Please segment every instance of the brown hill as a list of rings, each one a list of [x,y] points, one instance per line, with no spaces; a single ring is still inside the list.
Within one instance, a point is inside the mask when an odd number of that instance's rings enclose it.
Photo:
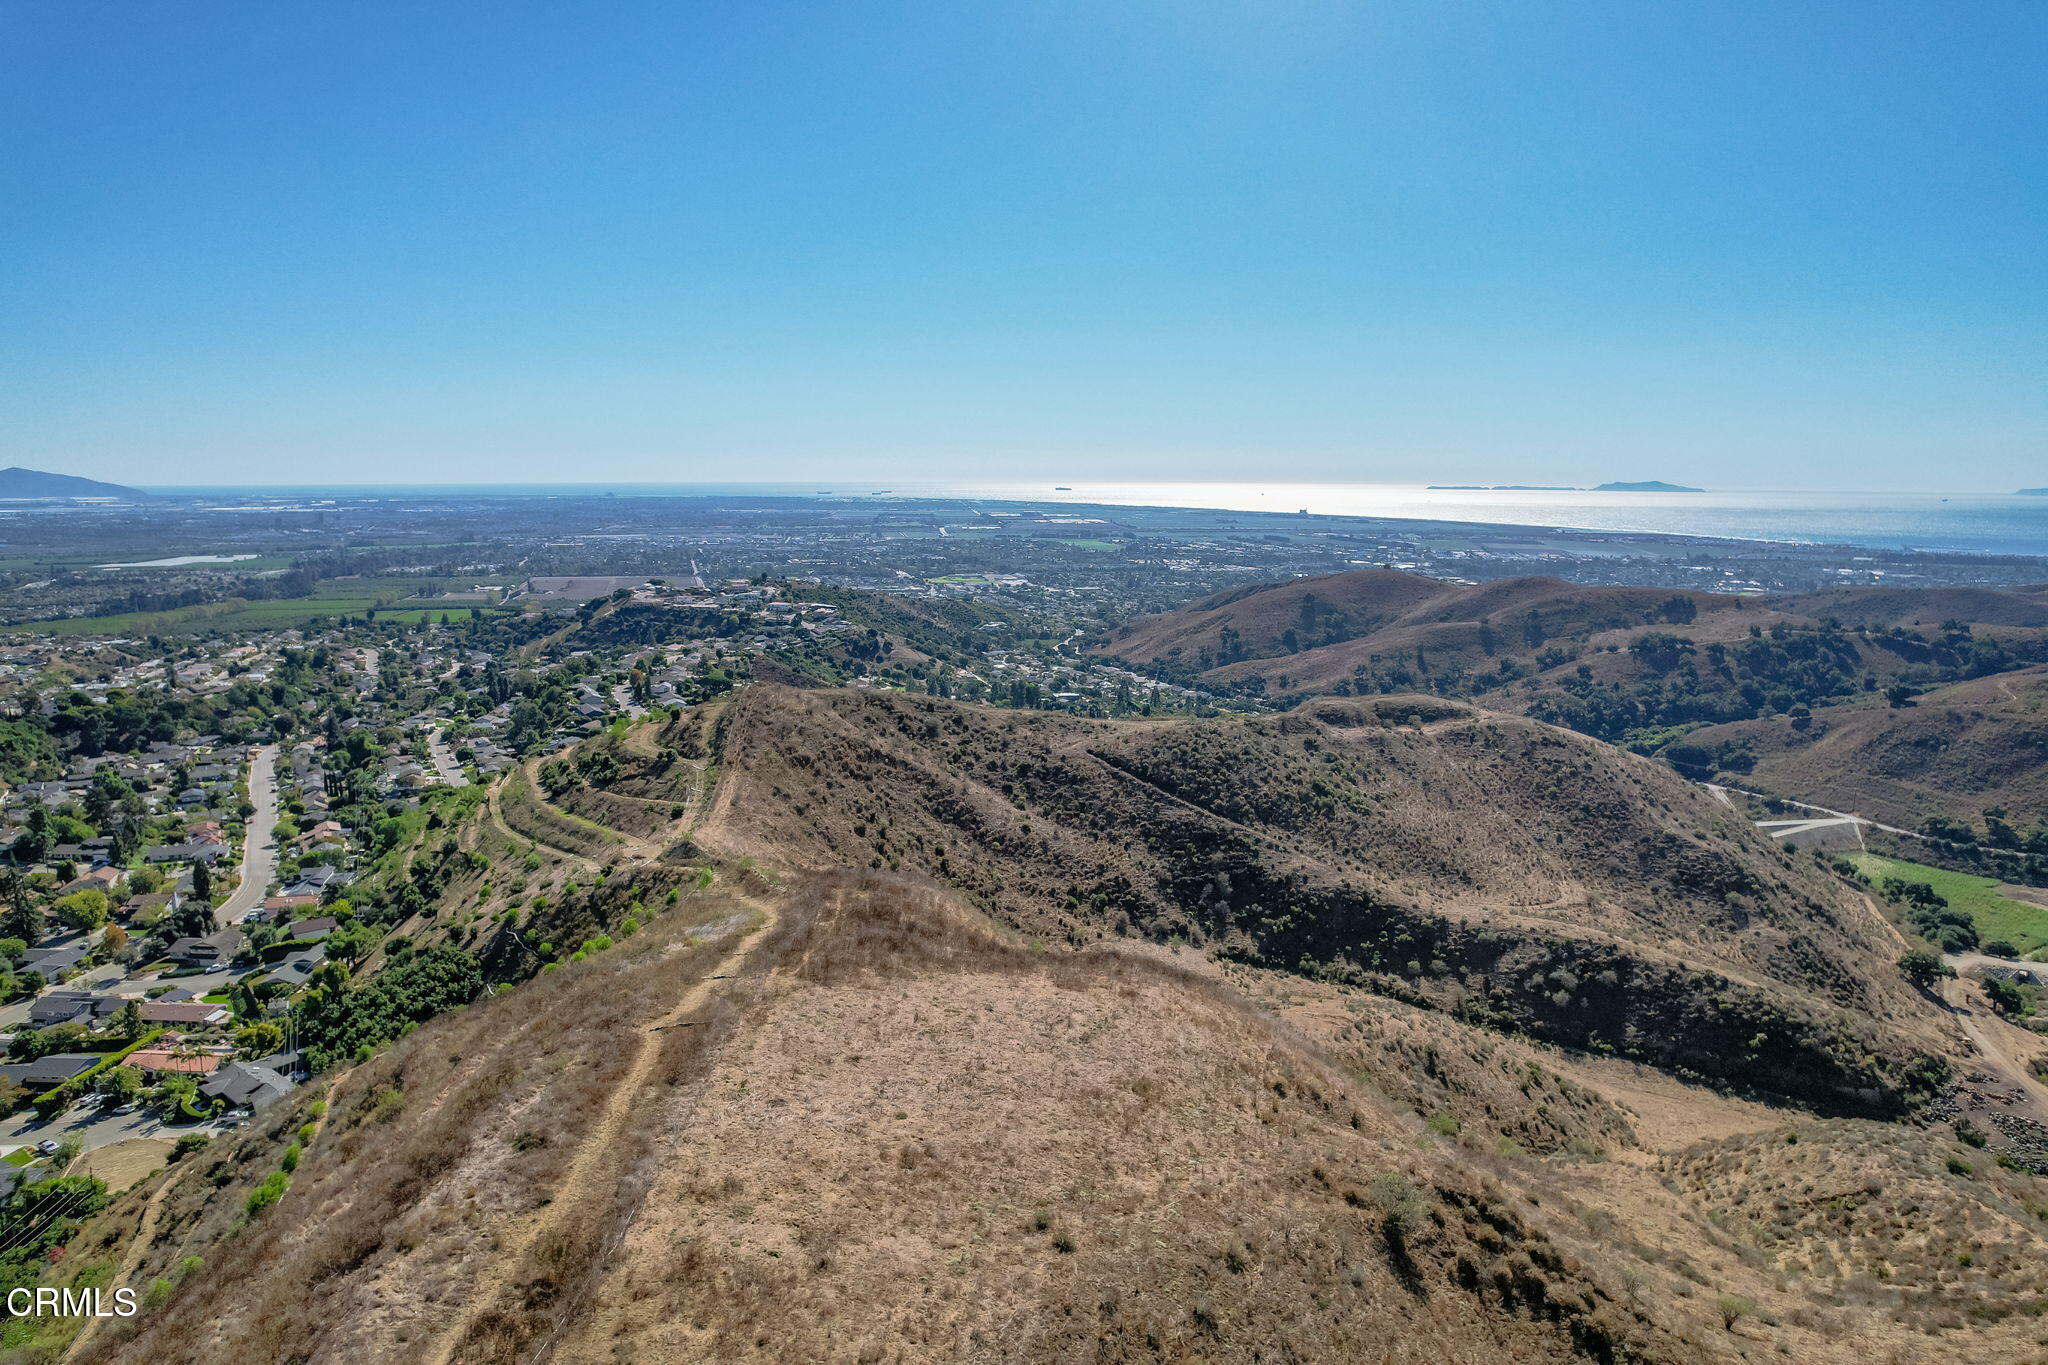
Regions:
[[[447,1019],[337,1080],[284,1199],[243,1222],[243,1203],[314,1110],[309,1096],[104,1220],[108,1232],[152,1218],[133,1276],[167,1286],[149,1315],[98,1332],[78,1360],[346,1359],[367,1361],[884,1360],[1494,1359],[1507,1361],[1728,1359],[1702,1313],[1671,1312],[1700,1348],[1625,1303],[1584,1227],[1545,1207],[1547,1192],[1450,1144],[1418,1148],[1416,1123],[1225,988],[1129,951],[1047,955],[1001,939],[930,891],[883,878],[807,877],[751,938],[694,939],[730,907],[699,901],[632,944]],[[706,970],[745,974],[714,1006],[692,1003]],[[648,1032],[681,1013],[709,1017],[706,1027]]]
[[[1745,621],[1774,619],[1757,613],[1751,599],[1697,592],[1577,585],[1548,577],[1501,579],[1475,585],[1457,584],[1392,570],[1368,570],[1249,586],[1203,599],[1178,611],[1140,618],[1114,631],[1099,651],[1139,663],[1165,664],[1230,682],[1273,671],[1259,662],[1284,658],[1294,682],[1280,691],[1318,690],[1319,681],[1347,677],[1354,665],[1373,656],[1414,651],[1470,665],[1476,660],[1537,649],[1552,640],[1583,640],[1604,632],[1692,619],[1701,613],[1748,612]]]
[[[1816,619],[1832,618],[1850,626],[1885,628],[1896,626],[1937,626],[1949,620],[1982,625],[2035,628],[2048,626],[2048,584],[2003,590],[1973,587],[1847,587],[1779,597],[1774,602],[1783,611]]]
[[[1326,703],[1261,722],[1097,724],[886,696],[754,687],[729,706],[591,742],[620,772],[555,804],[524,777],[507,778],[445,835],[471,863],[539,858],[551,891],[619,942],[438,1018],[131,1191],[72,1239],[51,1282],[132,1286],[149,1307],[90,1328],[72,1360],[661,1361],[1733,1361],[2006,1360],[2039,1354],[2048,1208],[2033,1177],[2000,1169],[1945,1130],[1814,1117],[1595,1052],[1567,1053],[1515,1032],[1510,989],[1433,924],[1496,923],[1502,977],[1536,973],[1539,932],[1617,947],[1613,982],[1543,971],[1532,987],[1606,1018],[1616,994],[1662,1000],[1639,1023],[1693,1029],[1775,1008],[1818,1039],[1836,1028],[1826,978],[1882,967],[1884,924],[1644,762],[1528,722],[1422,700]],[[1878,1052],[1948,1026],[1881,972],[1835,991],[1874,1017],[1855,1042]],[[1342,943],[1417,954],[1413,974],[1296,954],[1326,917]],[[1828,1044],[1725,1038],[1778,1077]],[[463,941],[481,888],[455,878],[452,903],[429,913]],[[1662,973],[1665,951],[1717,964],[1698,998]],[[1149,904],[1155,945],[1104,933]],[[63,1351],[61,1319],[20,1353],[44,1361]],[[1167,829],[1119,859],[1136,814]],[[972,830],[998,857],[983,863],[950,831]],[[630,905],[574,890],[634,885]],[[1102,888],[1072,884],[1084,854]],[[674,881],[685,855],[707,873]]]
[[[1942,1033],[1926,1002],[1896,979],[1897,936],[1830,875],[1769,845],[1744,819],[1660,765],[1536,723],[1424,698],[1316,702],[1286,716],[1208,721],[1093,721],[885,694],[753,687],[727,709],[718,733],[721,793],[701,836],[721,846],[800,865],[911,868],[953,883],[1003,923],[1080,944],[1114,932],[1208,944],[1240,958],[1356,981],[1555,1039],[1799,1095],[1814,1103],[1886,1110],[1910,1103]]]
[[[1724,771],[1739,772],[1742,785],[1785,797],[1858,812],[1884,822],[1915,828],[1930,814],[1974,821],[1985,808],[2004,807],[2020,829],[2048,818],[2048,668],[2036,667],[1950,685],[1921,695],[1911,707],[1892,708],[1876,697],[1857,705],[1827,708],[1804,721],[1781,717],[1708,727],[1686,736],[1688,748],[1721,758]]]
[[[1729,723],[1837,705],[1903,685],[1907,689],[2008,671],[2048,658],[2048,594],[2038,590],[1852,589],[1785,597],[1743,597],[1634,588],[1577,586],[1546,578],[1507,579],[1476,585],[1441,583],[1407,574],[1372,571],[1257,585],[1124,625],[1096,649],[1208,687],[1275,698],[1423,691],[1529,715],[1645,751],[1668,742],[1685,726]]]
[[[1570,1060],[1377,995],[1241,967],[1218,979],[1199,958],[1113,944],[1050,952],[1003,934],[936,888],[885,874],[797,873],[766,900],[697,890],[620,946],[439,1020],[135,1190],[75,1239],[61,1274],[148,1289],[146,1314],[96,1326],[75,1361],[349,1360],[423,1362],[686,1360],[1104,1361],[1441,1360],[1730,1362],[1762,1352],[1809,1361],[2018,1359],[2034,1347],[2048,1236],[2027,1176],[1999,1171],[1952,1137],[1751,1107],[1614,1061]],[[246,1209],[291,1144],[299,1151],[282,1199]],[[1955,1273],[1965,1250],[1986,1268]]]

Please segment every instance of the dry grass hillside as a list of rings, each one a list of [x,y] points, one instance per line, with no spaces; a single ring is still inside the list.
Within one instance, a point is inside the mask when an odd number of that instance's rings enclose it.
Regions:
[[[332,1083],[323,1115],[306,1099],[185,1172],[160,1202],[134,1278],[172,1286],[158,1310],[87,1341],[80,1360],[1163,1360],[1724,1359],[1625,1303],[1582,1253],[1583,1232],[1517,1189],[1519,1173],[1416,1142],[1412,1124],[1286,1029],[1205,978],[1114,948],[1050,955],[1004,939],[937,894],[890,878],[804,877],[749,937],[743,925],[700,938],[748,909],[707,892],[625,947],[439,1021]],[[241,1207],[287,1138],[316,1121],[285,1199],[251,1216]],[[683,1010],[704,1026],[658,1031],[721,966],[735,979]],[[115,1237],[149,1206],[138,1190],[94,1230]]]
[[[1421,690],[1539,716],[1610,740],[1685,722],[1728,721],[1840,701],[1901,681],[1916,684],[2004,670],[2042,659],[2048,639],[2048,589],[1847,588],[1818,593],[1758,597],[1629,587],[1575,585],[1551,578],[1516,578],[1466,585],[1381,569],[1252,585],[1122,625],[1096,651],[1222,687],[1277,697]]]
[[[72,1242],[57,1279],[135,1287],[150,1307],[93,1328],[70,1352],[76,1362],[1069,1362],[1814,1361],[1829,1365],[2048,1360],[2048,1186],[1934,1124],[1826,1118],[1781,1098],[1688,1080],[1676,1031],[1774,1011],[1786,1034],[1749,1045],[1754,1072],[1844,1080],[1853,1040],[1875,1085],[1896,1079],[1883,1050],[1955,1041],[1882,966],[1881,921],[1651,765],[1527,722],[1434,702],[1326,703],[1257,722],[1090,723],[905,698],[755,687],[728,706],[591,742],[607,784],[546,797],[525,773],[504,780],[407,852],[437,878],[442,901],[411,933],[492,953],[515,924],[609,927],[619,941],[438,1018],[126,1193]],[[1606,1019],[1620,997],[1646,998],[1666,1069],[1543,1040],[1582,1012]],[[1616,980],[1531,967],[1564,952],[1597,952]],[[56,1336],[18,1358],[57,1359]]]
[[[1494,1025],[1866,1112],[1894,1112],[1935,1083],[1931,1061],[1953,1043],[1938,1009],[1897,978],[1897,935],[1865,902],[1812,862],[1770,845],[1743,818],[1658,765],[1534,722],[1422,698],[1317,701],[1283,717],[1117,722],[984,709],[912,696],[754,687],[729,707],[716,735],[722,782],[699,836],[721,846],[800,865],[914,869],[958,887],[996,919],[1049,939],[1081,944],[1110,933],[1197,943],[1239,959],[1362,984]]]
[[[1897,626],[1934,626],[1953,619],[1991,626],[2048,628],[2048,584],[2006,589],[1952,586],[1932,587],[1847,587],[1786,596],[1778,600],[1784,610],[1817,619],[1834,618],[1848,625],[1881,628]]]
[[[1877,698],[1854,706],[1829,708],[1802,724],[1784,716],[1709,727],[1687,737],[1695,746],[1716,753],[1739,751],[1746,756],[1740,783],[1772,794],[1858,812],[1885,822],[1916,828],[1928,814],[1973,819],[1985,808],[2003,806],[2020,828],[2048,818],[2048,668],[2037,667],[1950,685],[1919,696],[1911,707],[1892,708]]]
[[[1663,1079],[1710,1141],[1653,1137],[1638,1069],[1499,1038],[1337,984],[1297,982],[1311,999],[1272,999],[1278,975],[1131,944],[1044,951],[995,927],[936,887],[873,872],[795,874],[761,897],[695,892],[627,944],[441,1019],[122,1200],[78,1239],[73,1265],[132,1256],[123,1283],[164,1286],[134,1323],[108,1322],[73,1354],[78,1361],[1259,1361],[1933,1361],[2040,1358],[2039,1266],[2048,1262],[2037,1184],[1938,1134],[1769,1111]],[[1539,1150],[1494,1130],[1546,1110],[1598,1137]],[[251,1215],[243,1206],[291,1141],[303,1150],[283,1199]],[[1417,1108],[1419,1069],[1466,1108]],[[1338,1017],[1366,1023],[1324,1040]]]
[[[1321,690],[1371,658],[1421,650],[1442,660],[1470,663],[1496,655],[1532,653],[1552,640],[1584,640],[1606,632],[1670,624],[1675,620],[1731,616],[1730,631],[1781,618],[1752,599],[1708,593],[1631,587],[1579,585],[1548,577],[1504,579],[1474,585],[1453,583],[1395,570],[1363,570],[1236,589],[1197,601],[1177,611],[1139,618],[1113,632],[1101,651],[1135,661],[1178,666],[1224,682],[1285,670],[1293,681],[1277,690]]]

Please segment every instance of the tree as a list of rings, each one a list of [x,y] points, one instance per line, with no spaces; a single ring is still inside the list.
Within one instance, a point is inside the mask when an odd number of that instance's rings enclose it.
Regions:
[[[212,906],[202,897],[182,901],[176,909],[164,918],[160,932],[171,939],[182,937],[202,937],[212,934],[218,926]]]
[[[1955,972],[1933,954],[1920,950],[1911,950],[1901,955],[1896,964],[1909,981],[1925,990],[1942,978],[1955,976]]]
[[[140,1037],[147,1027],[138,1002],[132,999],[125,1002],[115,1014],[113,1024],[114,1030],[126,1039],[133,1040]]]
[[[79,932],[92,932],[107,923],[109,912],[109,903],[105,893],[95,888],[88,888],[60,898],[55,904],[54,908],[59,920]]]
[[[2016,983],[2006,978],[1997,976],[1987,976],[1983,982],[1985,993],[1995,1009],[2006,1016],[2018,1016],[2026,1012],[2027,1004],[2025,994]]]
[[[213,894],[212,875],[210,865],[204,859],[193,863],[191,883],[193,896],[200,901],[210,904]]]
[[[42,860],[54,843],[50,810],[37,798],[30,803],[27,818],[12,848],[13,859],[18,864],[31,864]]]
[[[32,946],[42,938],[44,931],[44,917],[25,878],[21,874],[19,867],[11,866],[7,870],[4,888],[4,907],[0,907],[0,935],[20,940]]]
[[[278,1024],[266,1021],[249,1025],[235,1031],[234,1037],[237,1048],[252,1058],[266,1056],[277,1052],[284,1046],[285,1034]]]
[[[1726,1330],[1733,1331],[1736,1323],[1741,1319],[1754,1315],[1757,1310],[1753,1302],[1743,1296],[1730,1294],[1717,1297],[1715,1301],[1715,1310],[1721,1318]]]
[[[144,1083],[138,1069],[125,1065],[118,1065],[107,1069],[94,1078],[93,1087],[96,1093],[106,1096],[116,1104],[134,1100],[144,1090]]]

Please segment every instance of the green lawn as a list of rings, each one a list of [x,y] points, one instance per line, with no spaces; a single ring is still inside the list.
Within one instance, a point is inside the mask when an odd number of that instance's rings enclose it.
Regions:
[[[2048,909],[2011,899],[1997,892],[1997,880],[1862,853],[1849,855],[1849,861],[1875,884],[1887,876],[1929,885],[1953,907],[1970,915],[1984,941],[2010,940],[2023,956],[2048,945]]]
[[[22,1147],[2,1158],[6,1164],[18,1167],[25,1166],[34,1161],[37,1155],[32,1147]]]

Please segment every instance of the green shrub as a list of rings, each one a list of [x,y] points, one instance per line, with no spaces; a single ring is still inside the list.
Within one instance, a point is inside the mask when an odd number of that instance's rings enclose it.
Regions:
[[[286,1171],[280,1170],[272,1173],[250,1193],[245,1202],[246,1212],[252,1217],[280,1200],[289,1184],[289,1176]]]

